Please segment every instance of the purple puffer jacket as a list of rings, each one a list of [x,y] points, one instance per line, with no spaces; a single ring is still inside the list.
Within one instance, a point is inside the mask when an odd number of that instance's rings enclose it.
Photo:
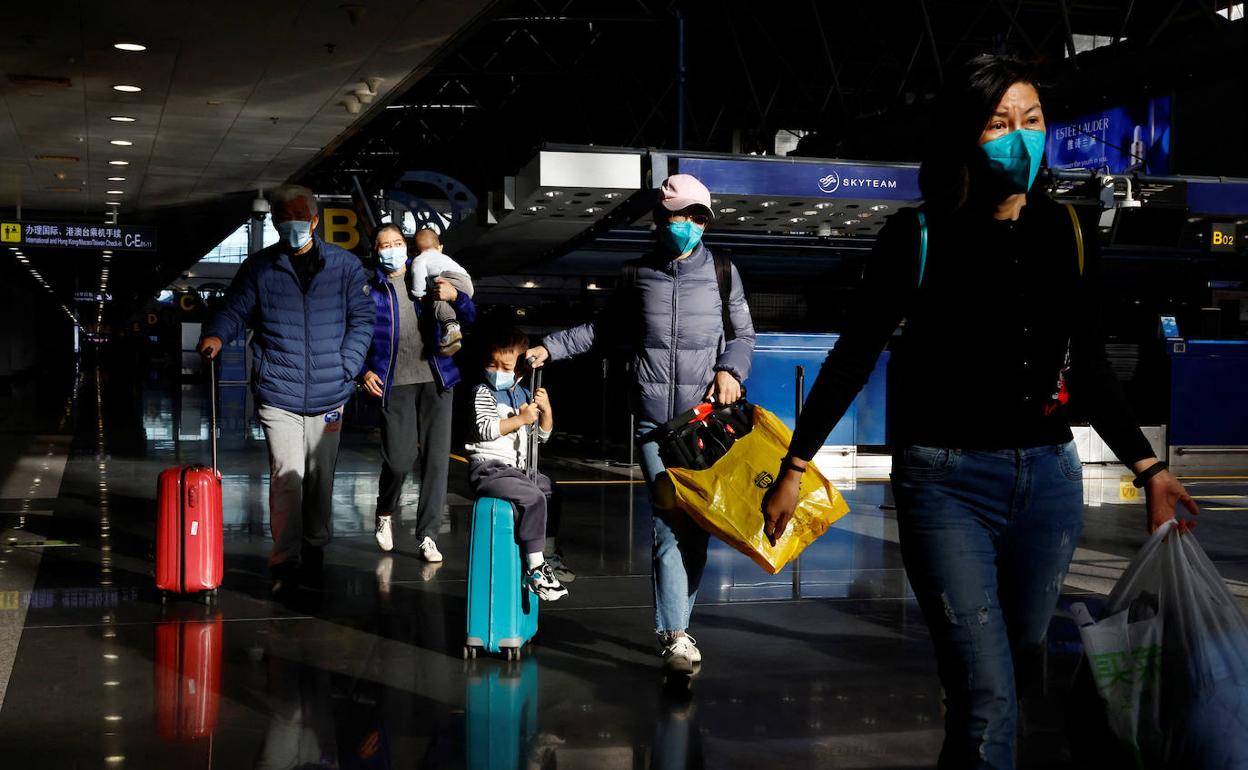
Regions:
[[[387,403],[391,388],[391,376],[395,363],[394,358],[398,348],[398,301],[414,301],[427,352],[437,345],[430,345],[431,337],[436,338],[437,332],[431,328],[432,316],[425,319],[421,302],[410,297],[411,270],[405,274],[410,296],[400,297],[383,271],[375,267],[371,293],[376,311],[373,338],[366,357],[367,369],[381,377],[384,384],[383,403]],[[427,355],[435,381],[441,391],[452,390],[462,379],[453,358],[434,355]],[[462,291],[451,304],[462,327],[468,327],[476,320],[476,309],[471,297]]]

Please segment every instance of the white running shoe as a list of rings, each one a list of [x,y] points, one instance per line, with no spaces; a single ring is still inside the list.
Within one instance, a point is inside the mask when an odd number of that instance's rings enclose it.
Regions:
[[[665,670],[671,673],[686,674],[693,674],[697,665],[701,663],[701,654],[697,649],[695,640],[688,634],[668,636],[662,654]]]
[[[392,551],[394,545],[393,541],[392,518],[390,515],[383,515],[377,517],[375,536],[377,542],[382,551],[387,552]]]
[[[549,562],[544,562],[526,573],[526,583],[530,591],[536,594],[542,601],[555,601],[567,595],[568,591],[555,577]]]
[[[433,563],[442,563],[443,557],[437,547],[435,542],[429,537],[425,537],[419,547],[422,557],[426,562]]]

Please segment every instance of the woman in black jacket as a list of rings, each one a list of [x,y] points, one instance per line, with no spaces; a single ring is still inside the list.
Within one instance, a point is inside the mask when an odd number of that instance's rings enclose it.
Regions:
[[[1132,417],[1106,360],[1097,300],[1098,270],[1095,224],[1082,227],[1075,212],[1032,188],[1046,141],[1044,117],[1028,65],[1008,56],[982,56],[972,61],[941,98],[928,154],[919,172],[925,206],[899,212],[885,225],[865,271],[852,320],[820,371],[764,509],[764,530],[773,540],[784,532],[796,504],[799,480],[806,466],[866,381],[882,349],[904,317],[904,333],[893,359],[893,481],[903,563],[930,630],[947,699],[946,732],[940,768],[1012,768],[1017,715],[1014,662],[1041,645],[1082,527],[1082,469],[1068,424],[1067,401],[1090,416],[1093,426],[1146,489],[1149,531],[1173,517],[1178,501],[1199,512],[1179,482],[1156,457]]]

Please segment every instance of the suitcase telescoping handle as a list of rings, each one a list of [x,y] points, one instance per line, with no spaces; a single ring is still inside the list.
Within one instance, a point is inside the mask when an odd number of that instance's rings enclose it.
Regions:
[[[218,355],[209,360],[210,400],[210,431],[211,465],[214,473],[219,473],[218,469],[217,406],[217,378],[219,371]]]
[[[539,422],[531,427],[528,438],[529,445],[527,474],[532,482],[537,480],[538,456],[539,448],[538,433],[540,422],[540,415]],[[534,398],[541,387],[543,372],[541,368],[534,368],[532,374],[532,383]]]

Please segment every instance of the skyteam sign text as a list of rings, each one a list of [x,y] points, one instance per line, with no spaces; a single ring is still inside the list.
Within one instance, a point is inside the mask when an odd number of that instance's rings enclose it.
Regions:
[[[678,172],[691,174],[699,179],[716,195],[745,195],[808,198],[832,198],[913,201],[919,200],[918,167],[913,165],[799,162],[781,159],[736,159],[679,158]]]

